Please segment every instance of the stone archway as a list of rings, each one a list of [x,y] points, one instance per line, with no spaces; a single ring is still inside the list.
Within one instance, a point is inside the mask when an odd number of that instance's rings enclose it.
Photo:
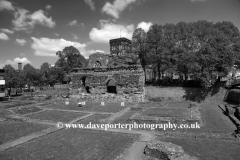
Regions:
[[[107,93],[112,93],[117,94],[117,89],[116,85],[117,83],[115,79],[111,79],[107,81],[109,82],[106,83],[107,87]]]
[[[90,87],[89,87],[87,83],[86,85],[86,80],[87,76],[83,76],[81,79],[82,85],[85,90],[87,93],[92,93],[90,91]]]
[[[102,66],[102,64],[98,61],[96,61],[94,65],[96,69],[97,68],[98,68]]]

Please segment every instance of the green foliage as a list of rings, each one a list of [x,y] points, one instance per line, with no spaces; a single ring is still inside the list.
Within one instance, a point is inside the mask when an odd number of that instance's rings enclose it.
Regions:
[[[42,73],[46,73],[50,68],[50,65],[46,62],[42,64],[40,68],[40,69]]]
[[[49,83],[52,85],[53,85],[58,82],[62,82],[63,80],[64,72],[62,68],[53,67],[55,68],[51,68],[49,71],[48,78]]]
[[[66,72],[70,72],[72,69],[77,68],[81,68],[87,65],[87,60],[80,54],[79,50],[72,46],[68,46],[63,49],[63,51],[58,51],[56,54],[59,58],[57,62],[54,64],[58,67],[60,67]]]
[[[229,101],[235,102],[236,103],[240,103],[240,90],[238,89],[232,89],[228,92],[226,100],[227,99]]]
[[[6,66],[2,69],[6,69],[5,70],[4,78],[6,82],[6,87],[15,88],[13,87],[17,86],[18,78],[16,70],[10,65],[4,65]]]
[[[159,79],[162,72],[163,72],[162,68],[163,56],[164,52],[163,51],[163,42],[164,38],[163,27],[161,25],[155,24],[153,25],[152,25],[147,33],[147,37],[148,49],[150,58],[149,59],[152,64],[157,68],[158,73],[158,77]]]
[[[61,82],[63,81],[64,73],[63,69],[61,68],[56,67],[50,68],[48,63],[43,63],[40,70],[35,68],[29,64],[27,64],[23,67],[23,71],[18,71],[14,69],[11,65],[7,65],[4,67],[5,71],[4,78],[6,81],[6,87],[15,88],[24,88],[26,84],[28,87],[33,86],[45,86],[50,84],[53,85],[58,82],[62,83]]]
[[[136,54],[137,59],[140,59],[140,62],[145,72],[145,67],[147,63],[147,54],[146,56],[147,50],[147,36],[146,32],[142,29],[140,28],[138,28],[134,31],[132,39],[132,49],[135,56]]]
[[[23,73],[25,77],[26,82],[29,87],[32,85],[36,85],[37,82],[35,82],[39,80],[39,74],[37,73],[35,68],[29,64],[25,64],[27,65],[24,65],[23,69]]]
[[[232,22],[220,22],[216,23],[204,21],[197,21],[188,23],[184,22],[180,22],[176,25],[172,24],[166,24],[162,26],[157,24],[152,25],[147,33],[146,42],[147,50],[145,51],[148,63],[154,68],[154,73],[158,72],[158,80],[164,72],[170,74],[177,73],[186,79],[188,75],[192,75],[196,81],[200,81],[201,86],[205,88],[209,88],[219,81],[221,77],[226,77],[234,65],[237,65],[237,68],[240,68],[240,58],[239,54],[240,50],[240,34],[238,29]],[[141,55],[140,45],[136,41],[135,39],[141,39],[141,29],[136,29],[133,38],[133,45],[137,52]]]

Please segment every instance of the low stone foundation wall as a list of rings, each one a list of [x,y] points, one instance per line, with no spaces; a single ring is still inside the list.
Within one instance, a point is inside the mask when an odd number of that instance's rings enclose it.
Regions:
[[[174,160],[178,159],[191,160],[199,160],[195,157],[192,157],[185,153],[182,147],[178,145],[169,142],[151,141],[150,140],[144,150],[144,154],[145,154],[154,158],[160,159],[163,160]]]
[[[142,94],[125,95],[112,94],[76,94],[69,97],[77,99],[80,101],[88,101],[105,102],[143,102],[144,100],[144,95]]]

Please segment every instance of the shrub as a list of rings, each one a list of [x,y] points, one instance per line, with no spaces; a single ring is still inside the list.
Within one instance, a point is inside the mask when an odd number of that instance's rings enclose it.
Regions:
[[[200,87],[200,82],[195,80],[185,80],[183,83],[183,87]]]
[[[226,100],[227,98],[227,101],[235,102],[236,103],[240,103],[240,89],[232,89],[228,92],[227,96]]]
[[[149,101],[160,102],[164,101],[164,98],[160,97],[149,97],[149,99],[148,97]]]

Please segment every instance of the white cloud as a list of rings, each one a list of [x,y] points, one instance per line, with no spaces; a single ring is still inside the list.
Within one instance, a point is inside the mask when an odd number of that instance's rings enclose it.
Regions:
[[[51,5],[47,5],[45,8],[48,10],[49,10],[53,7]]]
[[[0,33],[0,39],[3,40],[9,40],[9,37],[4,33]]]
[[[19,53],[20,57],[26,57],[25,53],[20,53],[20,55]]]
[[[15,30],[26,30],[29,28],[29,24],[25,21],[27,21],[27,16],[28,18],[27,13],[30,12],[24,9],[17,9],[17,10],[14,14],[15,19],[12,21],[13,25],[15,26]]]
[[[154,25],[151,23],[153,22],[142,22],[138,24],[137,27],[137,28],[141,28],[146,32],[149,30],[150,26]]]
[[[45,26],[50,27],[48,28],[53,28],[55,25],[55,23],[52,19],[52,17],[49,18],[44,15],[44,11],[43,10],[39,10],[35,12],[31,15],[30,14],[30,18],[32,21],[32,25],[38,24],[37,23],[42,25]]]
[[[103,53],[107,53],[105,51],[99,50],[88,50],[89,55],[97,52]]]
[[[74,25],[78,25],[78,24],[77,20],[72,20],[74,21],[70,21],[68,24],[68,25],[73,26]]]
[[[121,37],[126,37],[124,38],[132,39],[132,34],[134,30],[134,26],[133,24],[129,25],[116,24],[105,20],[100,20],[100,29],[96,28],[92,28],[92,29],[89,34],[91,40],[95,42],[106,43],[108,43],[110,39],[112,39],[120,37],[120,31],[121,33]]]
[[[78,36],[75,34],[71,34],[73,35],[73,39],[78,39]]]
[[[20,62],[23,64],[27,64],[32,62],[25,57],[21,58],[18,57],[13,60],[7,60],[4,62],[0,64],[0,68],[4,67],[4,66],[9,64],[13,66],[15,68],[17,68],[17,64]]]
[[[20,45],[22,46],[25,45],[25,44],[27,41],[23,39],[16,39],[16,42]]]
[[[103,53],[107,53],[101,50],[87,50],[85,53],[85,58],[89,58],[89,54],[90,55],[97,52]]]
[[[45,12],[42,10],[35,11],[33,14],[29,14],[29,11],[25,9],[18,8],[16,12],[14,12],[14,18],[15,18],[12,22],[15,27],[13,28],[16,30],[26,30],[26,31],[33,28],[37,24],[51,28],[52,28],[55,26],[55,22],[52,19],[52,17],[46,17]]]
[[[91,10],[95,10],[95,5],[93,1],[94,0],[85,0],[86,3],[90,6]]]
[[[57,33],[53,33],[57,36],[59,36],[59,34]]]
[[[56,52],[61,51],[66,47],[69,46],[73,46],[79,50],[81,54],[82,55],[86,58],[88,58],[90,54],[97,52],[100,52],[105,53],[104,51],[100,50],[86,50],[87,45],[83,43],[83,44],[76,42],[68,41],[64,39],[54,39],[44,38],[39,38],[31,37],[33,41],[31,48],[35,50],[35,52],[34,54],[38,56],[52,56],[52,57],[56,56]]]
[[[14,65],[19,63],[20,62],[24,64],[31,63],[31,61],[30,61],[26,58],[25,57],[21,58],[18,57],[16,58],[12,61],[10,60],[8,60],[4,63]]]
[[[0,0],[0,11],[3,10],[14,10],[15,9],[12,4],[11,2],[4,0]]]
[[[35,50],[35,55],[40,56],[56,56],[56,52],[61,51],[66,47],[69,46],[73,46],[77,48],[83,56],[87,56],[87,51],[85,50],[86,44],[82,44],[78,42],[66,41],[68,40],[62,39],[55,39],[43,38],[45,37],[39,38],[31,37],[31,38],[33,41],[31,48]]]
[[[140,0],[115,0],[112,5],[110,2],[106,2],[102,9],[102,12],[104,12],[109,15],[117,19],[119,18],[119,14],[124,10],[131,4],[136,2]]]
[[[3,33],[13,34],[15,32],[8,29],[2,28],[1,27],[0,31],[5,32]]]

